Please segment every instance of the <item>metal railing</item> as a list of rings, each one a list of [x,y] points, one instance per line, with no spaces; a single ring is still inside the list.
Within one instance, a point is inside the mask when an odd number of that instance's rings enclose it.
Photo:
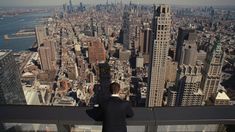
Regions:
[[[205,106],[201,107],[167,107],[145,108],[133,108],[135,116],[133,118],[127,119],[127,124],[136,126],[140,125],[145,126],[153,126],[155,127],[159,125],[174,125],[207,124],[235,124],[235,106]],[[95,121],[87,115],[86,110],[92,108],[86,107],[72,107],[50,106],[41,106],[19,105],[0,105],[0,123],[28,123],[51,124],[56,124],[60,131],[66,131],[63,128],[64,125],[72,124],[87,125],[101,125],[101,122],[97,122]]]

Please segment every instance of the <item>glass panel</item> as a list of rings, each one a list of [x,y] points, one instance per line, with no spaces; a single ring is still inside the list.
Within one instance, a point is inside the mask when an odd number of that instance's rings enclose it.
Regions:
[[[23,132],[27,131],[25,132],[34,131],[48,131],[53,132],[58,131],[57,128],[58,127],[54,124],[39,124],[23,123],[4,123],[3,126],[5,128],[2,128],[8,131],[15,131],[20,132],[25,131]]]
[[[100,125],[76,125],[71,128],[71,132],[102,132],[102,126]],[[130,132],[145,132],[145,126],[127,126],[127,131]]]
[[[211,125],[159,125],[157,129],[158,132],[200,132],[198,131],[203,132],[213,132],[220,131],[226,128],[225,127],[224,125],[213,124],[209,124]]]
[[[100,125],[73,125],[75,126],[71,127],[71,132],[102,132],[102,126]]]

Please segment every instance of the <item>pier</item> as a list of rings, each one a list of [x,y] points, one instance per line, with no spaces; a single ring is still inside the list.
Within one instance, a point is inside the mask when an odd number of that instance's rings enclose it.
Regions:
[[[35,37],[35,30],[30,28],[26,29],[19,30],[19,31],[15,33],[10,35],[6,34],[4,36],[4,40],[19,39],[26,38],[30,38]]]
[[[27,35],[21,36],[20,35],[16,36],[16,35],[9,37],[10,36],[6,34],[5,36],[4,34],[4,40],[18,39],[27,38],[32,38],[36,36],[34,35],[29,35],[25,36]]]

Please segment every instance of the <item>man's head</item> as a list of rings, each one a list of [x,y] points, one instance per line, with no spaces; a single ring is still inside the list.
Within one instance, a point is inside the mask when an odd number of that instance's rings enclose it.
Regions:
[[[119,84],[115,82],[114,82],[110,84],[110,90],[111,94],[118,94],[120,90],[120,84]]]

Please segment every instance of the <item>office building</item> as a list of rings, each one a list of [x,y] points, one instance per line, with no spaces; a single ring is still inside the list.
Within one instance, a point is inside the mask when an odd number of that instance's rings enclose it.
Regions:
[[[186,106],[201,105],[202,103],[203,93],[200,87],[202,77],[201,70],[201,66],[182,65],[179,68],[179,76],[177,79],[177,93],[176,102],[176,106]]]
[[[204,65],[203,72],[202,70],[203,75],[202,82],[201,86],[205,95],[203,99],[203,101],[204,101],[208,100],[211,96],[217,92],[218,87],[220,83],[220,80],[222,68],[224,60],[224,53],[222,49],[221,50],[221,45],[219,36],[217,36],[213,46],[214,47],[210,47],[208,50],[206,58],[206,62]]]
[[[194,30],[193,31],[193,35],[187,31],[192,31],[187,29],[183,30],[183,28],[180,28],[178,39],[179,40],[183,42],[181,43],[176,43],[178,44],[182,44],[179,51],[177,52],[180,54],[180,58],[178,58],[179,65],[178,66],[178,71],[176,80],[176,84],[175,88],[169,90],[168,93],[168,106],[186,106],[201,105],[202,103],[203,93],[200,87],[201,83],[202,76],[201,72],[202,66],[201,64],[196,64],[197,60],[197,48]],[[183,35],[182,34],[187,36],[188,38],[184,39],[186,38],[179,35]]]
[[[129,13],[128,11],[125,11],[123,15],[123,23],[122,27],[123,33],[123,47],[126,49],[130,49],[131,48],[130,35],[130,20],[129,16],[130,18]]]
[[[166,62],[167,58],[170,39],[171,16],[169,5],[161,5],[156,9],[155,5],[154,8],[154,13],[152,23],[152,45],[150,58],[151,62],[150,62],[148,86],[148,96],[146,102],[146,107],[162,106],[163,95],[164,91],[164,87],[166,68]]]
[[[142,53],[142,54],[144,58],[144,63],[149,63],[149,58],[150,50],[151,44],[150,46],[151,42],[151,37],[152,33],[151,35],[152,30],[147,26],[146,25],[148,24],[144,24],[144,25],[140,32],[140,41],[139,48],[139,52]]]
[[[15,61],[15,59],[11,51],[0,51],[0,104],[26,104],[26,102],[24,94],[21,83],[20,76],[20,72],[18,66]]]
[[[191,42],[195,42],[197,36],[196,33],[195,29],[193,29],[190,27],[180,27],[178,31],[178,36],[177,41],[176,52],[175,61],[180,62],[178,63],[180,64],[184,63],[179,61],[183,61],[185,59],[183,58],[181,57],[184,56],[185,53],[183,48],[186,47],[189,49],[190,49],[190,46]],[[185,41],[187,41],[187,44],[185,44]],[[191,54],[194,55],[196,54]]]

